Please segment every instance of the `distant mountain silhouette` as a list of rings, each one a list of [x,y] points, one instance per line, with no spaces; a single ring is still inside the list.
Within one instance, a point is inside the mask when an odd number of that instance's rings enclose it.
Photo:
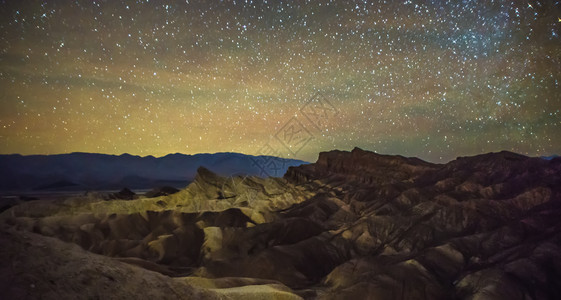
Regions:
[[[133,189],[148,189],[160,186],[184,187],[193,180],[199,167],[203,166],[222,176],[239,175],[275,176],[280,177],[285,173],[288,167],[308,163],[303,161],[266,156],[254,156],[237,153],[224,153],[185,155],[177,153],[158,158],[151,156],[141,157],[128,154],[118,155],[111,155],[91,153],[71,153],[55,155],[34,155],[24,156],[16,154],[10,155],[0,155],[0,191],[9,191],[82,190],[120,189],[126,187]]]

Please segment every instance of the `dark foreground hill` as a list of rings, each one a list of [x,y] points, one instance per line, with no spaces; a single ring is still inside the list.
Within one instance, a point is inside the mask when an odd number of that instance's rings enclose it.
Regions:
[[[151,156],[142,157],[125,154],[119,156],[93,153],[71,153],[56,155],[0,155],[0,191],[13,191],[100,190],[120,189],[124,187],[139,189],[148,189],[160,186],[173,186],[179,188],[183,188],[195,178],[197,167],[204,166],[223,176],[228,176],[238,174],[262,176],[282,176],[288,167],[307,163],[299,160],[287,159],[268,156],[255,156],[233,153],[197,154],[193,155],[173,154],[158,158]]]
[[[321,153],[316,163],[289,168],[283,179],[248,177],[223,178],[202,167],[189,187],[173,195],[125,201],[121,200],[103,201],[90,196],[49,202],[32,201],[11,208],[0,215],[3,228],[0,257],[1,289],[9,298],[135,297],[253,299],[492,299],[561,299],[561,158],[548,160],[504,152],[460,158],[447,164],[431,164],[415,158],[381,155],[356,149],[350,152],[336,151]]]

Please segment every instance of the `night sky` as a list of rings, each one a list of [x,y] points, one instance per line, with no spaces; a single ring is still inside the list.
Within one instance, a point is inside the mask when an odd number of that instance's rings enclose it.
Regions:
[[[139,1],[25,1],[0,1],[0,153],[43,154],[89,152],[162,156],[169,153],[238,152],[249,154],[272,154],[315,161],[318,152],[333,149],[349,150],[356,146],[381,153],[414,156],[436,162],[492,151],[509,150],[532,156],[561,154],[561,3],[557,1]]]

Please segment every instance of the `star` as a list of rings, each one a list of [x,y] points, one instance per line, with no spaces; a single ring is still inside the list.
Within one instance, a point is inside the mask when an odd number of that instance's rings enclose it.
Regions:
[[[438,162],[485,152],[507,150],[530,155],[548,155],[561,153],[561,113],[558,100],[561,93],[559,51],[561,46],[554,16],[561,22],[561,6],[545,1],[527,3],[529,9],[523,9],[519,1],[507,1],[491,8],[481,1],[363,1],[359,4],[343,1],[320,0],[316,1],[187,1],[162,4],[157,1],[116,1],[67,2],[64,6],[52,1],[5,1],[0,4],[0,88],[0,153],[49,154],[75,151],[162,156],[169,153],[234,152],[253,154],[267,146],[280,155],[313,161],[320,151],[336,149],[347,150],[358,147],[383,153],[413,156]],[[306,134],[305,143],[278,141],[283,129],[297,123]],[[312,114],[317,107],[329,107],[329,113]]]

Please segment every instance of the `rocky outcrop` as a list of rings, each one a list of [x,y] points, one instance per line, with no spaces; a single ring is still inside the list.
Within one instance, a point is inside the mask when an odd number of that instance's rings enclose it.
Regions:
[[[114,199],[131,200],[136,196],[136,193],[127,188],[124,188],[119,191],[119,192],[111,194]]]
[[[292,208],[301,216],[303,212],[313,219],[320,215],[322,221],[332,224],[332,244],[348,246],[350,259],[340,264],[321,281],[331,291],[319,298],[333,299],[345,299],[370,295],[369,299],[437,299],[487,297],[498,299],[530,298],[535,299],[555,299],[561,296],[560,290],[553,286],[561,275],[561,267],[546,262],[558,261],[561,255],[553,254],[561,245],[561,220],[557,218],[561,213],[561,160],[532,158],[509,152],[492,153],[471,157],[460,158],[445,165],[437,165],[397,156],[384,156],[355,149],[349,153],[338,151],[322,154],[316,164],[289,169],[285,177],[290,182],[331,191],[343,204],[318,207],[316,199],[311,199]],[[345,215],[339,212],[346,206]],[[524,273],[525,267],[533,271]],[[337,226],[336,220],[344,220]]]
[[[155,188],[147,192],[146,192],[144,196],[148,198],[153,198],[162,196],[166,196],[174,194],[180,191],[180,190],[170,186],[165,186],[161,187]]]
[[[0,242],[2,246],[0,253],[0,288],[2,292],[2,299],[207,299],[211,300],[218,299],[302,299],[289,288],[277,282],[247,278],[231,278],[211,279],[195,277],[172,277],[162,274],[162,268],[155,265],[148,267],[149,263],[127,259],[118,259],[90,253],[71,243],[65,243],[55,238],[5,228],[0,234]]]
[[[200,168],[194,182],[185,189],[173,194],[125,201],[88,198],[46,203],[38,201],[23,203],[6,210],[1,216],[4,226],[77,244],[94,255],[99,254],[146,270],[177,278],[188,285],[198,286],[225,297],[252,295],[256,297],[276,295],[280,298],[359,299],[560,299],[561,291],[561,158],[548,160],[504,152],[459,158],[447,164],[431,164],[415,158],[381,155],[356,148],[350,152],[336,151],[321,153],[316,163],[289,168],[284,178],[221,177],[204,168]]]
[[[315,164],[311,164],[294,167],[289,167],[284,177],[293,182],[299,183],[320,178],[324,181],[344,181],[347,183],[354,183],[370,185],[391,184],[413,180],[427,171],[437,169],[438,165],[428,163],[416,158],[408,158],[399,156],[382,155],[356,148],[350,152],[338,151],[324,152],[320,153],[318,160]]]

